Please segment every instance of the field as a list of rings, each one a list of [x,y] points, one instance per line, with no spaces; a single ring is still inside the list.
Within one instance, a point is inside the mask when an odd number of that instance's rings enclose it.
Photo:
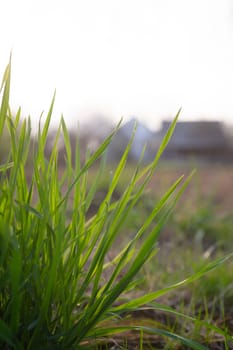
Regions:
[[[116,131],[112,132],[93,153],[88,152],[84,161],[79,142],[72,148],[65,120],[61,118],[50,155],[45,152],[49,131],[54,99],[43,124],[39,124],[36,139],[32,140],[30,118],[23,119],[19,108],[16,116],[12,116],[9,104],[11,67],[9,62],[4,75],[1,90],[3,99],[0,108],[0,142],[4,151],[0,153],[0,346],[2,350],[72,349],[177,349],[213,350],[233,348],[232,290],[233,272],[233,234],[232,189],[233,169],[231,165],[164,163],[160,159],[174,131],[179,114],[174,119],[160,145],[153,161],[147,166],[133,165],[128,162],[130,142],[116,165],[106,164],[106,151]],[[65,146],[63,167],[59,166],[59,141],[62,136]]]
[[[203,165],[191,163],[171,163],[167,162],[160,165],[151,180],[139,204],[132,212],[117,246],[124,245],[128,235],[133,236],[140,226],[141,221],[145,220],[152,208],[165,191],[182,174],[188,175],[195,167],[196,172],[191,182],[180,200],[169,221],[161,233],[158,243],[159,251],[143,268],[139,275],[142,280],[136,289],[130,292],[128,296],[130,298],[159,289],[164,288],[171,284],[182,280],[194,273],[209,261],[232,251],[233,245],[232,229],[233,225],[233,192],[231,188],[233,177],[233,165],[209,164]],[[232,306],[233,296],[232,288],[233,284],[233,264],[229,262],[185,288],[180,288],[158,299],[157,302],[164,304],[184,313],[215,324],[221,328],[227,328],[231,334],[233,330]],[[178,317],[168,316],[163,310],[154,312],[146,309],[140,311],[130,319],[131,324],[141,322],[145,324],[163,324],[169,329],[175,329],[189,337],[207,342],[210,349],[226,349],[223,337],[211,332],[200,331],[200,326],[193,326],[192,321],[182,320]],[[173,342],[166,343],[160,337],[144,336],[144,340],[148,347],[159,349],[182,349]],[[116,195],[116,199],[120,197],[121,191],[129,180],[133,171],[131,165],[125,170]],[[136,349],[139,343],[139,337],[134,334],[127,334],[125,341],[128,348]],[[104,194],[107,180],[102,178],[101,190],[97,196],[96,207]],[[114,339],[113,342],[124,343],[124,334],[122,337]],[[108,179],[111,170],[110,166],[105,175]],[[95,175],[91,173],[91,178]]]

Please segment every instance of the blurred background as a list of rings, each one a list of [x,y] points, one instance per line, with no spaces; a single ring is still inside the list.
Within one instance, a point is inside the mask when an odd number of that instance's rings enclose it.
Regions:
[[[117,0],[85,0],[34,0],[9,0],[1,3],[1,16],[0,29],[1,35],[0,62],[0,74],[4,71],[11,49],[13,56],[12,63],[13,69],[11,95],[11,107],[16,110],[20,105],[25,116],[30,115],[35,127],[43,110],[47,111],[56,88],[56,100],[52,123],[56,126],[63,112],[67,124],[73,126],[95,120],[99,120],[114,124],[123,116],[123,123],[135,118],[146,127],[153,131],[161,129],[163,119],[171,119],[182,106],[180,121],[209,120],[219,121],[228,125],[233,123],[233,100],[232,96],[233,68],[233,3],[229,0]]]
[[[155,172],[146,192],[129,215],[123,234],[132,237],[154,208],[156,202],[181,174],[188,175],[194,167],[197,171],[163,234],[160,241],[167,248],[159,256],[157,265],[161,275],[155,274],[154,261],[151,270],[142,271],[150,282],[147,290],[162,287],[190,275],[206,259],[222,256],[233,249],[233,202],[232,187],[233,173],[233,0],[227,0],[58,0],[7,0],[0,3],[1,18],[0,23],[1,42],[0,49],[0,76],[2,76],[12,50],[11,108],[14,115],[20,105],[24,117],[30,115],[35,133],[43,110],[45,119],[56,88],[56,95],[54,111],[45,150],[48,160],[52,151],[57,128],[62,114],[68,126],[74,163],[77,135],[79,140],[82,162],[84,162],[88,150],[94,151],[122,117],[122,126],[113,139],[107,151],[107,165],[87,216],[95,214],[109,189],[116,166],[131,136],[136,123],[137,128],[129,155],[129,162],[117,187],[112,196],[114,200],[119,200],[129,183],[145,144],[144,164],[152,161],[172,120],[180,108],[182,108],[174,134],[162,158],[159,169]],[[206,297],[208,309],[216,293],[225,300],[226,311],[219,323],[228,320],[233,333],[232,313],[233,297],[233,263],[228,268],[224,266],[201,285],[189,290],[189,294],[198,293]],[[7,160],[11,146],[9,134],[5,128],[0,144],[0,165]],[[62,176],[66,163],[66,149],[62,137],[59,142],[59,170]],[[97,177],[98,169],[94,167],[88,173],[88,189]],[[33,169],[33,152],[29,152],[29,180]],[[216,310],[216,319],[222,313]],[[32,145],[38,141],[33,137]]]

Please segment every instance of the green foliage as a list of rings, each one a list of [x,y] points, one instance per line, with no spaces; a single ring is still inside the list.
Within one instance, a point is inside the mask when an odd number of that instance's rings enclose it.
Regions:
[[[0,344],[2,349],[79,349],[96,345],[102,338],[133,329],[144,333],[157,334],[178,341],[192,349],[208,349],[199,343],[161,327],[140,325],[129,326],[116,324],[114,320],[120,320],[125,312],[139,310],[146,303],[151,303],[160,296],[188,283],[192,282],[214,269],[228,259],[231,255],[207,264],[192,276],[180,282],[129,301],[126,293],[137,285],[136,278],[143,265],[157,252],[157,243],[160,232],[190,180],[192,175],[185,180],[181,177],[173,183],[164,195],[160,198],[135,234],[120,251],[114,248],[120,232],[130,213],[140,200],[164,150],[173,132],[179,112],[171,125],[163,141],[153,162],[141,170],[137,167],[119,199],[114,201],[112,197],[127,163],[127,159],[133,138],[129,143],[110,181],[107,192],[96,213],[90,218],[87,213],[96,192],[104,165],[104,154],[117,128],[100,146],[93,154],[87,157],[85,164],[81,167],[79,147],[77,143],[74,166],[72,161],[69,137],[63,117],[60,123],[50,158],[46,159],[44,153],[54,101],[54,97],[43,127],[40,122],[38,133],[37,145],[31,150],[30,118],[20,122],[20,111],[15,119],[11,117],[9,106],[10,62],[3,79],[3,92],[0,116],[0,135],[7,125],[11,145],[5,164],[1,164],[0,194]],[[60,134],[63,135],[66,151],[66,166],[61,177],[58,171],[58,154],[57,145]],[[102,159],[96,177],[91,186],[87,186],[88,172],[98,159]],[[26,162],[33,152],[32,176],[28,181],[26,171]],[[216,329],[227,338],[228,334]],[[114,254],[109,261],[109,253]],[[176,313],[174,309],[165,311]],[[159,306],[151,305],[155,310]],[[210,324],[203,325],[212,328]]]

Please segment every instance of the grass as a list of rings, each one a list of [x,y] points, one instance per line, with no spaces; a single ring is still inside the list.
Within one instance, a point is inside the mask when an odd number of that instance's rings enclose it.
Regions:
[[[162,142],[153,162],[144,168],[139,163],[121,190],[118,199],[114,196],[127,166],[127,160],[132,140],[128,144],[122,157],[108,180],[106,192],[93,213],[89,211],[95,199],[105,168],[105,155],[107,148],[119,126],[104,141],[93,154],[87,154],[85,163],[81,164],[80,148],[77,142],[73,164],[69,136],[64,119],[61,119],[51,155],[45,157],[45,148],[55,97],[53,99],[43,126],[41,120],[38,126],[37,140],[32,149],[30,118],[22,120],[20,110],[13,119],[9,104],[11,63],[9,63],[4,74],[2,86],[2,101],[0,111],[0,138],[6,127],[9,133],[11,145],[5,162],[1,164],[0,193],[0,349],[75,349],[111,347],[111,343],[124,343],[128,349],[136,338],[140,347],[155,346],[158,342],[164,346],[181,346],[194,349],[208,349],[212,334],[220,336],[226,345],[232,340],[227,329],[218,327],[200,315],[191,316],[176,308],[159,302],[167,295],[187,285],[191,285],[207,274],[222,267],[232,258],[232,254],[217,256],[211,261],[205,261],[180,280],[176,280],[176,275],[172,272],[173,278],[166,285],[156,286],[156,281],[153,289],[143,290],[140,275],[146,266],[157,259],[160,233],[192,178],[192,174],[186,177],[180,176],[160,195],[145,208],[142,219],[137,221],[132,229],[133,233],[123,240],[122,238],[145,196],[145,191],[157,168],[159,160],[174,130],[179,113],[174,120]],[[58,141],[61,134],[64,140],[66,151],[66,164],[61,177],[58,166]],[[153,315],[159,313],[164,316],[162,322],[152,318],[137,318],[137,314],[145,312]],[[32,162],[32,173],[29,180],[26,172],[28,159]],[[87,180],[93,166],[95,169],[95,177],[91,181]],[[193,332],[185,332],[181,325],[187,323]],[[161,274],[158,264],[153,273],[158,279]],[[205,337],[199,337],[202,329]]]
[[[231,181],[232,167],[221,167],[209,164],[208,167],[199,166],[197,174],[188,188],[179,204],[162,233],[159,239],[160,250],[154,260],[143,268],[141,276],[145,278],[141,286],[142,290],[152,290],[156,288],[162,288],[172,282],[182,279],[196,271],[209,261],[230,252],[233,246],[232,235],[232,208],[230,204],[232,200],[232,191],[225,192],[225,188],[231,188]],[[210,320],[216,325],[226,328],[232,334],[232,285],[233,275],[232,262],[227,263],[210,273],[200,280],[195,281],[193,285],[187,286],[181,290],[177,290],[162,298],[160,302],[172,306],[186,314],[194,315],[198,318]],[[175,176],[182,171],[187,172],[187,166],[181,170],[178,163],[176,167],[160,167],[150,184],[149,203],[149,208],[153,196],[157,197],[158,191],[162,192]],[[214,333],[206,340],[204,332],[200,337],[213,349],[221,348],[226,348],[222,340],[218,339]],[[193,339],[196,331],[190,323],[186,329],[177,321],[179,325],[179,330]],[[154,314],[149,316],[155,319],[159,316]],[[142,211],[139,207],[138,214]],[[206,187],[206,182],[210,184]],[[143,204],[144,209],[147,206]]]

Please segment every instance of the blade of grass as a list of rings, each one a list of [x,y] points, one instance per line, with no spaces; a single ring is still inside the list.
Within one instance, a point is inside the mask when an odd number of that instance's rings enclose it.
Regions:
[[[21,306],[22,294],[18,291],[20,291],[20,283],[22,271],[22,258],[20,254],[19,248],[15,248],[13,252],[10,265],[10,273],[11,287],[12,285],[11,292],[12,292],[11,299],[12,300],[11,307],[11,329],[14,334],[16,334],[18,330],[19,326],[20,318],[20,310]]]
[[[14,346],[13,334],[11,329],[4,321],[0,319],[0,340],[3,341],[10,346]]]
[[[193,340],[184,337],[172,332],[162,329],[154,327],[143,326],[139,325],[137,325],[133,326],[113,327],[106,328],[106,333],[105,330],[102,331],[98,329],[97,331],[95,328],[95,336],[97,339],[107,335],[111,336],[115,334],[123,333],[129,331],[133,331],[142,332],[142,331],[146,334],[156,335],[157,336],[159,335],[163,337],[167,337],[179,342],[180,343],[186,346],[190,349],[199,350],[207,350],[209,349],[205,346]]]
[[[161,229],[164,225],[168,217],[174,208],[175,204],[188,184],[192,176],[189,176],[182,186],[172,203],[165,212],[159,220],[157,224],[142,244],[136,256],[132,261],[130,266],[121,279],[117,282],[115,286],[108,290],[105,288],[103,294],[94,302],[90,305],[88,311],[74,328],[73,332],[69,335],[71,342],[73,338],[74,339],[78,339],[80,342],[82,339],[97,322],[106,311],[126,288],[136,275],[145,262],[147,261],[152,253],[156,243],[158,235]],[[125,253],[127,254],[127,250]]]
[[[13,162],[8,162],[10,163],[2,164],[0,166],[0,172],[4,172],[8,169],[12,168],[14,164]]]
[[[11,54],[10,57],[9,62],[6,68],[4,73],[0,90],[0,93],[3,89],[3,93],[2,100],[0,110],[0,137],[1,137],[5,123],[6,118],[9,105],[10,89],[11,69]]]
[[[119,123],[118,125],[114,131],[108,136],[94,153],[82,168],[79,173],[66,192],[62,200],[58,203],[57,208],[58,209],[67,198],[73,189],[75,185],[79,180],[81,177],[93,164],[104,152],[107,148],[112,138],[115,134],[119,128]]]
[[[141,297],[137,298],[132,301],[123,304],[114,308],[112,311],[122,311],[131,310],[131,308],[135,309],[141,305],[145,305],[175,289],[183,286],[187,284],[191,283],[200,278],[209,272],[215,269],[220,265],[224,263],[228,260],[233,258],[233,253],[232,253],[217,259],[207,264],[206,264],[199,270],[194,274],[181,281],[178,282],[170,286],[151,293],[149,293]]]

